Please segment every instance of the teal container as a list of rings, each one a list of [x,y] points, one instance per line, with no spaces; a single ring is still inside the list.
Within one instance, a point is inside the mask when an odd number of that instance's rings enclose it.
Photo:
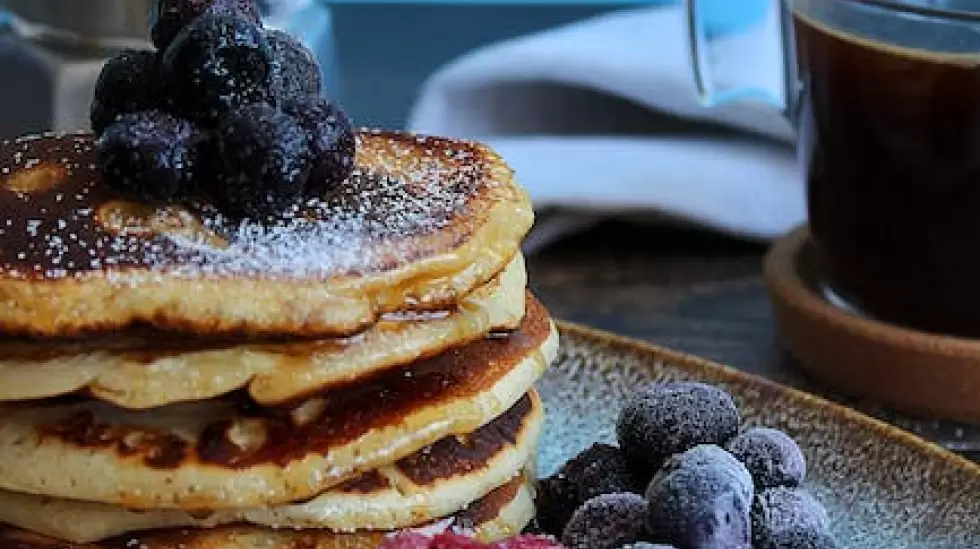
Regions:
[[[740,31],[758,24],[762,22],[769,10],[774,8],[775,0],[696,0],[703,16],[705,33],[710,37],[715,37]]]

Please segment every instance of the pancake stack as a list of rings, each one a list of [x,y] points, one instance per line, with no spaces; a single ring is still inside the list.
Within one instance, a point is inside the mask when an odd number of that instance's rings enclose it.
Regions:
[[[304,202],[290,215],[272,224],[233,220],[205,200],[160,204],[135,200],[107,184],[90,134],[30,136],[0,146],[0,427],[0,547],[103,549],[313,549],[374,547],[395,530],[453,528],[488,542],[520,533],[534,514],[530,486],[543,412],[533,385],[557,353],[557,336],[546,309],[528,293],[520,245],[534,219],[528,198],[496,153],[475,143],[397,133],[359,131],[354,173],[342,185]]]

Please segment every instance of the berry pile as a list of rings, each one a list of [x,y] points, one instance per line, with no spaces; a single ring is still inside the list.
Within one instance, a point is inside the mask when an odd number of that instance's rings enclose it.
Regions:
[[[731,396],[719,388],[699,383],[672,382],[651,384],[635,392],[622,409],[616,427],[619,447],[597,443],[568,462],[553,476],[540,480],[537,498],[539,527],[543,533],[559,538],[568,549],[840,549],[831,532],[826,510],[802,487],[807,469],[802,451],[789,435],[771,428],[750,428],[740,431],[741,415]]]
[[[433,536],[428,536],[417,533],[403,533],[390,538],[380,545],[378,549],[564,549],[549,538],[538,536],[520,536],[491,544],[483,544],[465,536],[452,533],[444,533]]]
[[[205,193],[231,215],[264,220],[281,216],[305,196],[319,195],[342,182],[352,173],[356,142],[351,122],[339,108],[324,97],[319,67],[310,50],[282,31],[263,28],[254,0],[158,0],[151,16],[151,36],[157,51],[125,51],[108,61],[101,72],[91,106],[91,123],[102,158],[108,185],[143,200],[174,201]]]

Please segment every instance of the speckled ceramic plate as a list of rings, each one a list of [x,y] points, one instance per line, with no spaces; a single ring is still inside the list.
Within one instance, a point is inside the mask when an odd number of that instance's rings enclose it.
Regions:
[[[595,441],[615,442],[614,420],[627,393],[647,380],[695,380],[716,384],[731,392],[739,404],[747,424],[772,426],[786,431],[799,441],[809,462],[808,488],[828,507],[838,539],[849,549],[967,549],[980,547],[980,467],[898,429],[818,398],[700,359],[642,343],[562,323],[563,348],[558,363],[539,385],[548,413],[540,464],[540,474],[549,475],[565,460]]]

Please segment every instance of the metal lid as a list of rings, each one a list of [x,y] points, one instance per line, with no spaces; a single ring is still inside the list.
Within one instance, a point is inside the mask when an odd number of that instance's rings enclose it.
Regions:
[[[0,0],[0,7],[33,24],[41,25],[91,38],[115,38],[144,39],[147,34],[148,13],[155,0]]]

